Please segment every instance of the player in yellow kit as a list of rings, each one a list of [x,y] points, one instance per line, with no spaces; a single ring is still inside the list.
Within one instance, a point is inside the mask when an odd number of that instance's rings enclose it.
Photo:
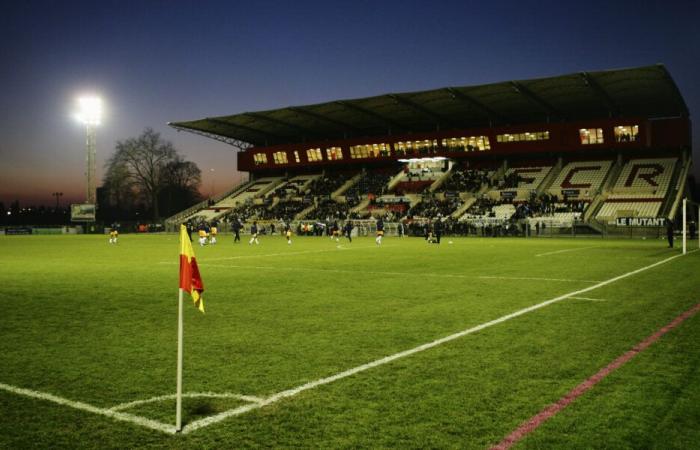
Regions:
[[[114,227],[113,226],[110,230],[109,235],[110,235],[109,242],[111,244],[116,244],[118,239],[118,230]]]
[[[211,245],[216,244],[217,240],[218,229],[215,222],[213,222],[210,229],[209,242]]]
[[[198,230],[199,242],[200,246],[204,246],[206,244],[208,235],[204,225],[203,223],[202,225],[200,225]]]

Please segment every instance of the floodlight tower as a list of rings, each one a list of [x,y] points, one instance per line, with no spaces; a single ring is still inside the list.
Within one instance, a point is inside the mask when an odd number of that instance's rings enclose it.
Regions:
[[[85,203],[92,204],[96,204],[96,127],[100,124],[101,118],[102,104],[101,99],[94,97],[85,97],[78,99],[79,107],[79,111],[76,118],[86,126],[86,199]]]

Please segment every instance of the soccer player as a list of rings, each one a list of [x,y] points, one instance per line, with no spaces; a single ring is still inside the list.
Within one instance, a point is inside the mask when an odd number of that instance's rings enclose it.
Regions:
[[[240,236],[240,231],[242,227],[242,226],[238,218],[234,218],[231,226],[234,233],[234,243],[239,242],[241,241]]]
[[[118,231],[116,227],[113,225],[110,229],[110,231],[109,236],[110,234],[109,243],[112,244],[117,244],[118,235]]]
[[[376,226],[376,237],[375,241],[377,245],[381,245],[382,238],[384,234],[384,223],[382,218],[381,217],[377,219]]]
[[[202,246],[206,245],[207,239],[207,233],[204,222],[198,227],[199,242],[200,246]]]
[[[254,241],[257,246],[259,244],[258,237],[258,232],[257,221],[254,221],[252,226],[251,227],[251,238],[249,242],[249,246],[253,244]]]
[[[340,229],[337,221],[334,221],[331,228],[332,233],[331,234],[331,239],[335,239],[336,242],[339,242]]]
[[[218,232],[217,224],[216,222],[212,222],[210,229],[209,243],[212,245],[216,244],[217,240],[216,239]]]
[[[351,244],[352,240],[352,236],[351,235],[353,227],[351,220],[347,220],[344,226],[344,233]]]
[[[292,242],[291,239],[292,233],[291,226],[287,223],[285,223],[284,228],[285,238],[286,236],[287,242],[290,246]]]

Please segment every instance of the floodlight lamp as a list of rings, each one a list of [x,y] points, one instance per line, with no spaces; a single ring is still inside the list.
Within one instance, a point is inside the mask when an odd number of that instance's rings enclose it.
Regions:
[[[77,120],[86,125],[99,125],[101,120],[102,103],[100,98],[94,97],[84,97],[79,99],[78,98],[79,111],[76,115]]]

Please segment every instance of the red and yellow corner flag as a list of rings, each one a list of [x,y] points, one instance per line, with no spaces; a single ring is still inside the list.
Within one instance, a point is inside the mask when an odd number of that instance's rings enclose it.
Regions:
[[[202,312],[204,312],[204,306],[202,296],[204,289],[203,283],[200,275],[188,232],[185,225],[181,225],[180,234],[180,281],[179,287],[190,294],[196,307]]]

